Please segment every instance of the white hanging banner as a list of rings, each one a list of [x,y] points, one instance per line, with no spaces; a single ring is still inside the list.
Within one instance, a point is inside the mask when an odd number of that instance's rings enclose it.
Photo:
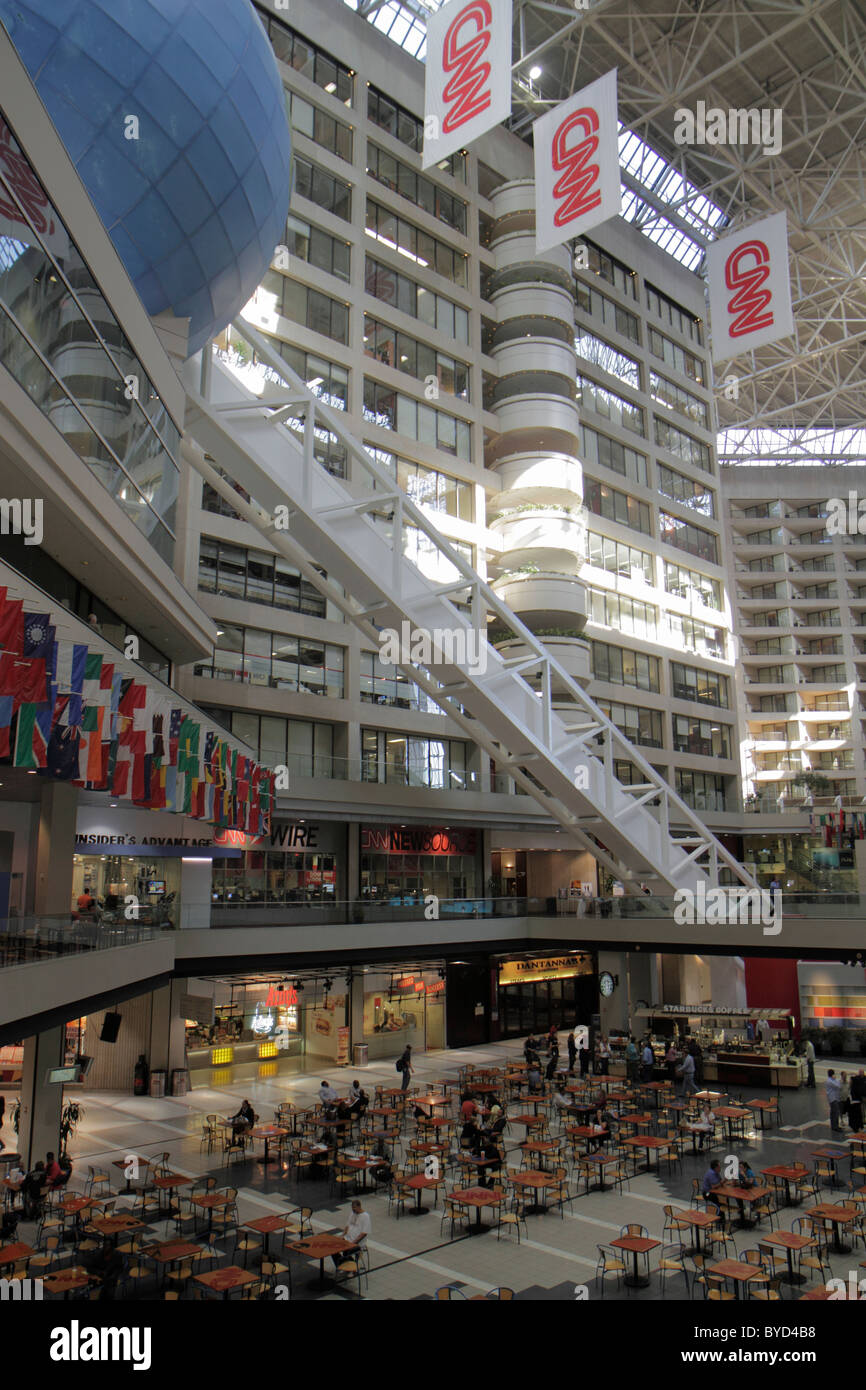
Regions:
[[[713,360],[719,362],[792,334],[794,329],[790,287],[786,212],[780,212],[713,242],[706,252]]]
[[[511,116],[512,0],[453,0],[427,19],[424,143],[422,165],[426,170]]]
[[[586,232],[620,213],[621,197],[618,137],[616,68],[533,122],[535,162],[536,208],[536,251],[541,252]]]

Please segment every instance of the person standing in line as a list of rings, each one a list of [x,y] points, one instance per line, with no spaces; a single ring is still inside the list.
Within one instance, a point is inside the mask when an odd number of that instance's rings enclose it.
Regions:
[[[627,1077],[629,1081],[638,1081],[638,1075],[639,1055],[634,1036],[630,1036],[626,1048],[626,1063]]]
[[[816,1089],[815,1071],[814,1069],[816,1056],[814,1045],[811,1039],[807,1039],[804,1046],[804,1055],[807,1065],[807,1079],[805,1084],[809,1088]]]
[[[849,1121],[852,1132],[858,1133],[863,1127],[863,1103],[866,1098],[866,1072],[861,1068],[851,1079],[851,1097],[849,1109]]]
[[[546,1067],[545,1076],[547,1080],[552,1080],[554,1077],[558,1068],[559,1060],[559,1052],[555,1040],[550,1052],[549,1060]]]
[[[413,1071],[411,1054],[413,1050],[408,1043],[400,1059],[400,1066],[399,1068],[402,1073],[402,1090],[407,1091]]]
[[[591,1054],[584,1040],[579,1050],[579,1060],[580,1076],[581,1080],[586,1079],[588,1074],[591,1060]]]
[[[602,1036],[599,1041],[598,1047],[599,1069],[600,1075],[607,1076],[609,1071],[610,1048],[606,1038]]]
[[[654,1052],[649,1038],[646,1038],[642,1056],[642,1080],[649,1083],[652,1079],[654,1064]]]
[[[831,1131],[835,1133],[842,1133],[840,1122],[840,1108],[841,1088],[834,1069],[830,1068],[828,1074],[825,1089],[828,1105]]]
[[[577,1044],[575,1038],[573,1028],[569,1033],[567,1039],[568,1063],[568,1067],[569,1075],[573,1073],[577,1057]]]
[[[680,1093],[682,1097],[696,1093],[698,1088],[695,1082],[695,1057],[689,1050],[685,1055],[680,1065],[677,1069],[680,1075],[682,1083]]]

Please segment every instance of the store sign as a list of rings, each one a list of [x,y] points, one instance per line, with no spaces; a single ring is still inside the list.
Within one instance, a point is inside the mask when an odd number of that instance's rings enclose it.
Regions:
[[[345,826],[329,823],[308,823],[274,822],[268,835],[248,840],[248,847],[253,849],[292,852],[300,850],[312,850],[335,854],[344,848],[345,840]]]
[[[528,981],[570,977],[587,972],[581,969],[576,958],[571,956],[549,957],[532,960],[508,961],[501,964],[499,971],[499,985],[505,985]]]
[[[477,833],[475,829],[416,827],[391,827],[361,826],[360,851],[393,854],[421,853],[435,855],[473,855],[477,853]]]
[[[268,991],[265,1002],[267,1007],[281,1007],[285,1008],[297,1005],[297,994],[294,987],[276,989],[272,985]]]
[[[792,334],[794,327],[791,297],[786,212],[779,212],[715,241],[708,246],[706,256],[714,362],[719,362]]]
[[[621,212],[620,170],[618,148],[617,83],[614,69],[540,117],[533,125],[536,198],[536,250],[540,253],[583,234]]]

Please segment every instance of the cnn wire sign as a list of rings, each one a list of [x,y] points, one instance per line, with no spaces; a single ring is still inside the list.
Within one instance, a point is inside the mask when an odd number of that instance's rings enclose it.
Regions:
[[[422,168],[437,164],[511,115],[512,3],[508,0],[453,0],[428,18],[425,88],[425,117]]]
[[[792,334],[794,330],[789,271],[786,214],[782,211],[714,242],[707,248],[707,268],[714,361],[722,361]]]
[[[536,250],[540,253],[584,233],[621,212],[621,193],[618,145],[617,77],[615,68],[533,123],[536,199]]]

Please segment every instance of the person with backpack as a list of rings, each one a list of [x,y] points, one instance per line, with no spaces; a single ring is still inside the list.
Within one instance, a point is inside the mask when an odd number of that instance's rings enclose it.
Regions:
[[[396,1070],[402,1074],[402,1090],[406,1091],[409,1087],[411,1075],[413,1074],[413,1069],[411,1065],[411,1047],[408,1043],[403,1053],[396,1063]]]

